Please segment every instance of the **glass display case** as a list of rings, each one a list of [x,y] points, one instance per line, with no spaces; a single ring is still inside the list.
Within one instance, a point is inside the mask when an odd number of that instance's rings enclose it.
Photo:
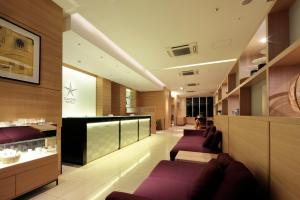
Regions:
[[[52,155],[57,153],[56,150],[56,130],[54,133],[45,131],[41,131],[37,129],[27,126],[29,127],[18,127],[0,128],[0,169],[14,165],[26,162],[40,158]]]

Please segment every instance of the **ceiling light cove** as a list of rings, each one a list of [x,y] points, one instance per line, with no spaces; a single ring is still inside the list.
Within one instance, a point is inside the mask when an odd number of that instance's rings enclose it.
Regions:
[[[75,32],[81,36],[113,57],[118,60],[122,63],[152,82],[161,88],[165,87],[165,84],[163,83],[143,66],[139,63],[122,49],[103,33],[78,13],[73,13],[70,17],[66,22],[68,27]]]
[[[235,62],[238,60],[235,58],[233,59],[221,60],[206,62],[199,63],[186,65],[176,66],[174,67],[164,68],[164,70],[178,69],[183,68],[194,67],[208,65],[216,64],[227,63],[231,62]]]

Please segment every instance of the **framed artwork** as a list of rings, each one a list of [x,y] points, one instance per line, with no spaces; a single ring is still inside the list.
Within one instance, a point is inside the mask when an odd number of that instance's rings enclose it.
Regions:
[[[40,53],[41,37],[17,25],[2,18],[0,18],[0,77],[37,84],[41,83],[40,82]]]

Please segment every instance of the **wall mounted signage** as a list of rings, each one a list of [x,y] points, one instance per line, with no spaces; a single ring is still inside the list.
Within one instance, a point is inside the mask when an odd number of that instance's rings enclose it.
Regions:
[[[62,98],[63,104],[63,117],[77,117],[92,116],[96,116],[96,78],[87,74],[65,67],[63,67],[63,84],[62,88],[63,94]]]

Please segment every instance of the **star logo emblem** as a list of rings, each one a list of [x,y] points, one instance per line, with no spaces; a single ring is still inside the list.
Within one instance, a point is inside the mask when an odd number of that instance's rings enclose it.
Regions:
[[[73,89],[71,82],[70,81],[69,87],[64,87],[67,91],[67,95],[68,97],[71,93],[72,96],[74,96],[74,93],[72,93],[78,89]]]

